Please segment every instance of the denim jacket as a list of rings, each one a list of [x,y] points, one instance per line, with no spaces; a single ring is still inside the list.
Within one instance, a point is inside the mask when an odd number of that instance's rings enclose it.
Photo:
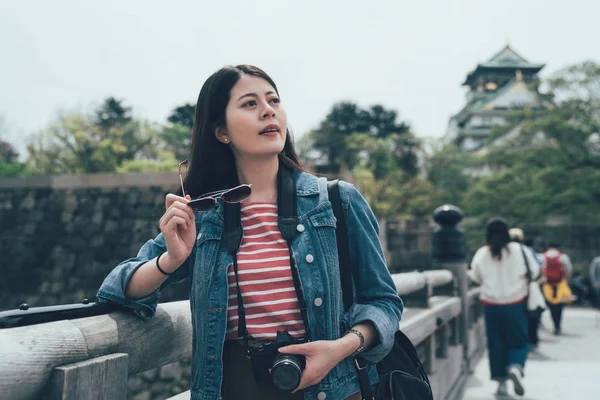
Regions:
[[[345,313],[342,299],[335,231],[336,221],[328,198],[326,180],[297,170],[294,174],[297,195],[298,233],[292,241],[292,251],[298,267],[300,280],[307,303],[308,330],[311,340],[336,340],[349,328],[362,322],[371,321],[377,332],[377,338],[372,346],[360,354],[361,359],[372,364],[368,367],[371,383],[377,383],[378,377],[374,364],[387,355],[393,345],[394,335],[398,328],[403,306],[387,268],[378,236],[378,224],[368,204],[354,186],[340,181],[340,193],[347,223],[352,266],[355,276],[355,304]],[[228,293],[227,270],[233,261],[220,240],[224,225],[223,204],[220,199],[212,211],[196,213],[197,240],[190,257],[162,286],[185,278],[189,278],[191,315],[194,333],[192,363],[191,400],[221,400],[220,392],[223,372],[222,355],[226,333]],[[156,238],[145,243],[136,257],[122,262],[106,277],[97,294],[99,302],[114,302],[130,308],[141,318],[148,319],[155,314],[160,288],[149,296],[135,301],[125,298],[124,291],[131,277],[138,267],[167,250],[164,239],[160,233]],[[304,399],[343,399],[360,390],[357,374],[352,358],[348,357],[331,370],[320,383],[304,390]]]

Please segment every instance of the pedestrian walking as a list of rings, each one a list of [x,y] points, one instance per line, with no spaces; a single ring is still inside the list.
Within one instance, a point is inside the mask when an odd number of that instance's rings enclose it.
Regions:
[[[523,396],[525,392],[523,381],[525,364],[528,352],[528,316],[526,299],[529,291],[529,282],[527,278],[527,259],[532,276],[539,275],[539,266],[532,254],[522,248],[521,243],[511,242],[507,222],[501,218],[493,218],[486,224],[486,245],[477,250],[472,260],[470,276],[473,280],[481,285],[481,298],[484,308],[484,312],[491,379],[498,382],[497,395],[508,395],[507,381],[512,380],[515,394]]]
[[[551,242],[544,254],[545,262],[543,273],[545,280],[543,291],[545,297],[550,311],[554,326],[554,335],[560,335],[562,331],[562,317],[564,306],[573,300],[573,294],[567,282],[567,278],[571,276],[573,268],[570,257],[566,254],[561,252],[559,243]]]

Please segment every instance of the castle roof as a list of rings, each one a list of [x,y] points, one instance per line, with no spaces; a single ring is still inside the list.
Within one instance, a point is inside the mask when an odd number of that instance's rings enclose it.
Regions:
[[[492,56],[488,61],[478,64],[474,70],[468,74],[463,85],[467,85],[472,86],[480,76],[492,73],[501,73],[514,74],[514,71],[520,70],[526,75],[533,75],[540,71],[546,64],[531,63],[519,54],[508,45],[507,45],[501,50]]]

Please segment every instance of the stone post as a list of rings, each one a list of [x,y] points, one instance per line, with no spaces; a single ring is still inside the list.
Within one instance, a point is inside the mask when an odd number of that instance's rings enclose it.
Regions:
[[[445,269],[449,270],[453,273],[456,286],[456,292],[461,301],[461,313],[458,324],[454,324],[455,330],[452,335],[454,344],[463,344],[463,358],[466,370],[470,372],[471,368],[469,358],[469,310],[467,294],[469,286],[468,284],[466,254],[466,246],[463,232],[457,226],[463,218],[463,212],[458,207],[451,205],[442,205],[433,211],[433,217],[435,222],[441,226],[433,232],[432,241],[432,249],[433,267],[436,269]]]

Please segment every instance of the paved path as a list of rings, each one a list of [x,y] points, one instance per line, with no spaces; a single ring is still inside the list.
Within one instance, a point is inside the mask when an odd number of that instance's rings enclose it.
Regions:
[[[552,323],[548,312],[544,313],[540,330],[540,347],[531,353],[526,365],[524,383],[526,393],[524,397],[512,396],[497,398],[494,394],[498,384],[489,380],[489,368],[486,355],[475,368],[474,374],[468,380],[463,398],[465,400],[509,399],[536,400],[600,400],[600,311],[580,308],[566,308],[563,315],[563,334],[557,337],[552,334]],[[509,392],[514,393],[509,381]]]

